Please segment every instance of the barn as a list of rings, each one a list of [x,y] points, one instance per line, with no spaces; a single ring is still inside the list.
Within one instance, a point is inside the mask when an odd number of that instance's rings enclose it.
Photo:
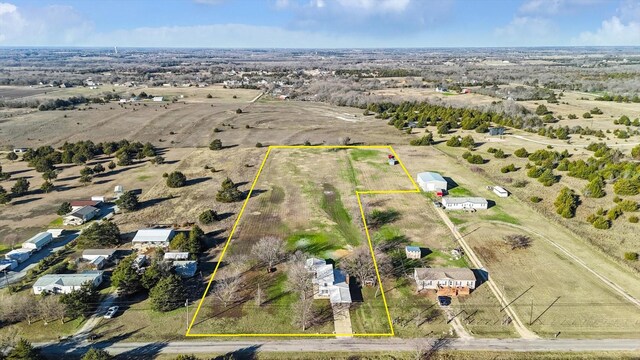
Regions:
[[[422,172],[417,175],[417,184],[421,187],[423,191],[447,191],[447,182],[440,174],[433,172]]]

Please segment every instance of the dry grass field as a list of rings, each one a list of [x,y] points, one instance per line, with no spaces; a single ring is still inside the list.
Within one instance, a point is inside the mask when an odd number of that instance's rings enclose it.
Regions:
[[[441,171],[444,175],[453,179],[461,188],[450,190],[454,194],[468,194],[486,197],[497,204],[491,209],[474,213],[452,212],[450,216],[477,252],[489,272],[511,301],[517,300],[513,307],[524,321],[529,319],[531,313],[541,318],[532,324],[532,329],[544,336],[553,335],[559,331],[572,336],[616,336],[621,337],[636,336],[640,310],[628,302],[588,271],[554,247],[545,239],[549,239],[563,247],[586,263],[588,267],[613,280],[636,298],[640,292],[636,274],[614,262],[571,233],[561,224],[547,219],[514,196],[504,199],[499,198],[485,188],[493,183],[486,178],[492,173],[489,168],[484,175],[470,171],[466,163],[460,158],[461,150],[443,147],[441,149],[459,156],[454,159],[435,148],[425,148],[397,147],[397,151],[412,173],[427,170]],[[535,245],[519,254],[503,248],[502,236],[508,233],[522,233],[533,237]],[[532,296],[527,302],[517,297],[533,285],[525,295]],[[556,308],[543,312],[559,296]],[[530,311],[532,297],[534,301],[534,310]],[[507,188],[517,194],[520,189]],[[602,312],[603,316],[593,317],[597,312]],[[562,279],[552,280],[560,275]]]

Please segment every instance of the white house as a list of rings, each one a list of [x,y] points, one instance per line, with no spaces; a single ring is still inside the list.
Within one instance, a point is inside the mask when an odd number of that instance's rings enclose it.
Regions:
[[[308,271],[313,273],[314,277],[313,279],[315,298],[324,299],[329,299],[331,304],[351,303],[352,301],[346,274],[344,274],[340,269],[334,269],[333,264],[327,264],[325,260],[314,258],[308,258],[306,262],[305,266]]]
[[[434,172],[422,172],[417,175],[417,184],[421,187],[423,191],[447,191],[447,183],[445,179],[439,174]]]
[[[173,237],[175,233],[173,229],[142,229],[138,230],[132,242],[133,248],[158,247],[169,247],[170,242]]]
[[[485,198],[475,197],[442,197],[442,204],[446,210],[465,210],[488,209],[488,203]]]
[[[22,248],[30,250],[38,251],[51,242],[53,238],[52,234],[48,232],[42,232],[37,234],[31,238],[27,240],[22,244]]]
[[[414,279],[416,282],[418,291],[423,290],[437,290],[439,295],[454,295],[469,294],[471,290],[475,289],[476,283],[476,279],[473,271],[468,268],[414,268]]]
[[[493,190],[494,193],[500,197],[505,198],[509,196],[509,192],[503,188],[499,186],[494,186],[492,190]]]
[[[100,210],[92,206],[85,206],[63,217],[63,224],[66,225],[75,225],[73,226],[81,225],[92,219],[99,214]]]
[[[42,276],[34,283],[33,288],[34,294],[39,294],[46,292],[57,294],[62,293],[66,294],[76,290],[80,289],[83,284],[90,283],[95,287],[99,286],[103,279],[103,271],[87,271],[79,274],[50,274]]]

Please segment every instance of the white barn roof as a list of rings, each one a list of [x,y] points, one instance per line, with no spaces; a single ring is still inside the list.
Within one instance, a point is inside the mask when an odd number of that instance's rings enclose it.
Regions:
[[[174,232],[173,229],[142,229],[138,230],[132,242],[134,243],[139,242],[168,242],[172,237]]]

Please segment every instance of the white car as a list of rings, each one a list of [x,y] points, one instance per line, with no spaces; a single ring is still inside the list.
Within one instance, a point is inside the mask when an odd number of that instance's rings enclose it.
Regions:
[[[112,306],[111,308],[110,306],[104,316],[105,319],[110,319],[114,317],[117,312],[119,308],[118,306]]]

